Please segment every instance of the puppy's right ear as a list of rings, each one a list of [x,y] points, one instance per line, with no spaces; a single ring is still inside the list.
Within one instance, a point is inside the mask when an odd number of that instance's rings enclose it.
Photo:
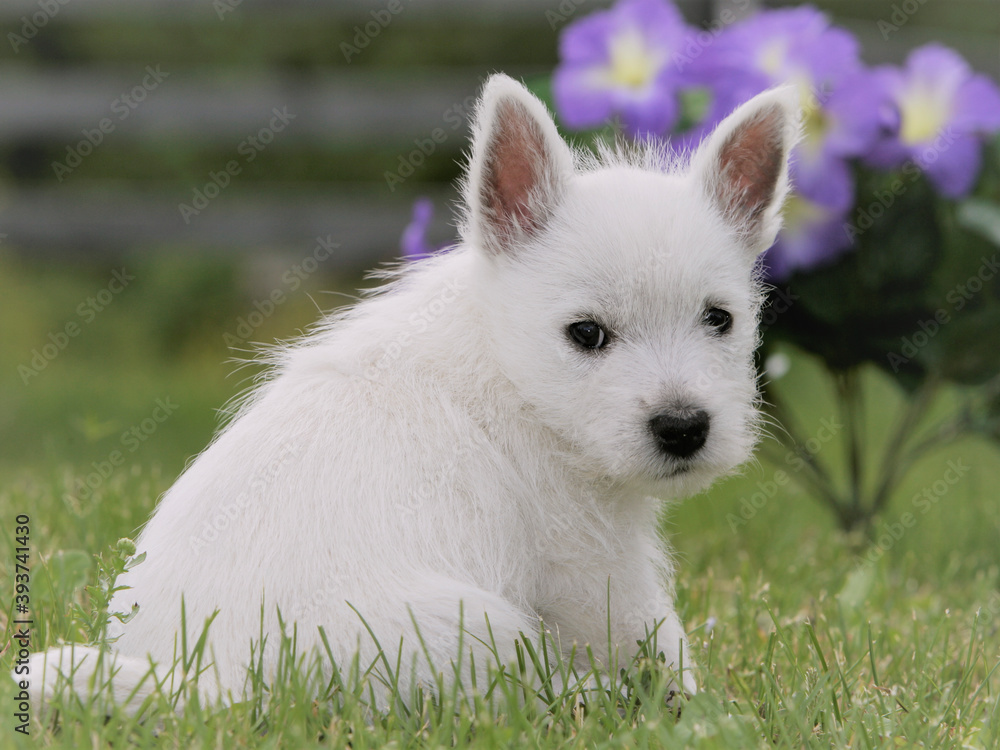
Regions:
[[[788,164],[790,152],[800,137],[800,114],[799,93],[794,87],[786,86],[764,92],[747,101],[721,122],[693,156],[691,168],[707,196],[717,207],[725,220],[754,254],[760,253],[769,248],[774,241],[781,227],[781,210],[789,189]]]
[[[501,254],[515,251],[517,246],[541,230],[562,198],[567,180],[573,171],[572,151],[559,136],[553,121],[543,104],[522,85],[505,75],[498,74],[491,77],[486,84],[477,112],[470,162],[464,184],[465,203],[467,207],[465,230],[467,240],[493,253]]]

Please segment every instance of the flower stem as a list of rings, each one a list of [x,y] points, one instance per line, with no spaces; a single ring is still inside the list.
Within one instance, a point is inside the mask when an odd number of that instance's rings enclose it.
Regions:
[[[817,456],[806,447],[807,441],[801,437],[802,432],[793,416],[792,411],[786,408],[777,393],[772,390],[768,395],[772,412],[779,428],[787,435],[787,440],[779,440],[793,450],[797,458],[801,460],[806,473],[796,472],[790,476],[806,490],[814,490],[837,516],[841,516],[843,503],[838,495],[826,467],[818,460]],[[779,464],[779,460],[773,459],[774,464]]]
[[[859,523],[867,523],[871,517],[871,508],[866,508],[863,499],[863,487],[864,469],[862,457],[863,441],[863,402],[858,370],[854,368],[833,375],[846,427],[845,444],[849,466],[848,498],[846,512],[841,514],[841,521],[847,531]]]
[[[911,465],[917,456],[939,440],[940,431],[935,431],[935,435],[912,448],[904,458],[902,454],[906,442],[912,435],[939,391],[941,380],[934,375],[930,375],[922,382],[915,395],[906,408],[883,457],[881,477],[873,496],[872,507],[872,515],[876,515],[883,510],[895,486]]]
[[[803,459],[803,467],[805,471],[801,473],[797,472],[789,476],[808,492],[813,492],[835,512],[839,515],[841,503],[824,474],[822,466],[818,465],[801,445],[790,445],[798,458]],[[777,455],[771,455],[768,460],[773,464],[781,465],[781,457]],[[766,452],[766,448],[761,450]]]

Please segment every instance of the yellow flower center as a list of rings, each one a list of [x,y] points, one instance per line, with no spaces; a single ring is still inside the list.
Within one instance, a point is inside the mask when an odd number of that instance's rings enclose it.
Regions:
[[[789,235],[794,236],[802,232],[811,225],[820,221],[825,217],[826,211],[821,207],[797,193],[793,193],[789,195],[784,204],[782,213],[785,230]]]
[[[639,30],[632,29],[618,35],[610,40],[610,64],[605,74],[607,82],[617,88],[640,90],[646,88],[653,80],[661,68],[665,58],[664,53],[648,48]]]
[[[758,63],[761,70],[774,78],[780,74],[785,64],[787,49],[787,45],[784,39],[777,38],[762,48],[758,58]]]
[[[943,130],[950,118],[951,102],[938,91],[929,86],[919,84],[911,87],[901,98],[900,105],[901,124],[900,129],[900,138],[903,143],[909,145],[916,145],[924,143],[932,139]]]
[[[820,103],[807,82],[801,82],[799,87],[803,114],[803,138],[801,147],[816,155],[821,149],[830,124],[828,119]]]

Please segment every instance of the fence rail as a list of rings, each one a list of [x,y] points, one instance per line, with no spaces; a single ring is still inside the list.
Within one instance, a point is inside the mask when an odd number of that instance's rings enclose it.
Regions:
[[[554,64],[559,28],[576,15],[610,3],[585,0],[399,0],[398,20],[382,26],[371,14],[391,4],[342,0],[2,0],[0,11],[0,228],[6,249],[60,255],[152,250],[178,244],[248,251],[303,245],[328,234],[342,242],[344,263],[364,265],[392,255],[416,194],[432,195],[443,205],[453,195],[449,186],[466,141],[466,123],[473,97],[485,75],[498,68],[519,76],[544,76]],[[869,62],[899,61],[911,47],[935,38],[960,49],[977,68],[1000,78],[1000,1],[953,0],[946,9],[927,3],[888,36],[879,24],[896,6],[864,0],[831,0],[825,4],[842,24],[860,36]],[[196,218],[184,217],[178,208],[233,159],[241,170]],[[689,21],[706,24],[713,11],[747,6],[734,0],[689,0],[680,3]],[[361,54],[349,62],[340,49],[370,22],[380,28]],[[429,153],[411,155],[439,127],[448,136]],[[266,132],[276,110],[294,119],[282,133]],[[435,235],[449,238],[448,211],[442,205]],[[258,136],[273,140],[259,156],[245,141]]]

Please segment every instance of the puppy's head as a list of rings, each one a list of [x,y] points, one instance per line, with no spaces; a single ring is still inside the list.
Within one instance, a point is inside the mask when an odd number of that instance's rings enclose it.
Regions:
[[[752,358],[761,293],[755,270],[757,255],[771,245],[779,229],[782,203],[788,189],[788,154],[799,133],[796,92],[776,89],[753,98],[724,120],[684,167],[652,149],[576,161],[541,102],[506,75],[489,80],[479,110],[465,190],[464,239],[480,253],[476,288],[490,345],[503,371],[542,423],[562,437],[584,471],[615,480],[661,480],[672,495],[694,492],[747,459],[757,436],[756,379]]]

